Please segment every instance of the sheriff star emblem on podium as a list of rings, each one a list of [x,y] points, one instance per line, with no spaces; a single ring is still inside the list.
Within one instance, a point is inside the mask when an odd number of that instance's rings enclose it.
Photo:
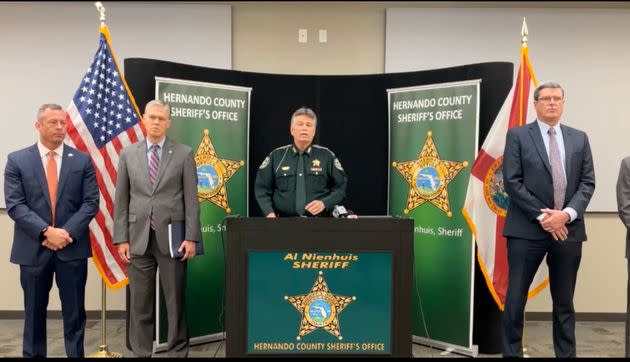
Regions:
[[[317,329],[323,329],[341,340],[343,339],[340,330],[338,316],[341,311],[350,303],[356,300],[355,296],[349,297],[331,293],[323,277],[323,272],[319,271],[316,281],[308,294],[293,296],[285,296],[284,299],[289,301],[302,315],[297,340]]]
[[[196,153],[195,158],[198,180],[198,198],[199,202],[206,201],[210,201],[225,210],[227,214],[231,213],[231,209],[229,205],[226,185],[228,181],[244,164],[244,160],[236,161],[219,158],[217,155],[209,135],[209,130],[205,128],[203,136]]]
[[[431,131],[427,131],[427,137],[422,149],[417,159],[412,161],[402,162],[393,162],[392,166],[397,169],[402,176],[409,185],[409,189],[405,208],[402,213],[406,214],[428,201],[436,207],[446,213],[448,217],[452,216],[449,204],[449,199],[447,186],[456,176],[462,169],[468,166],[468,161],[459,162],[440,159],[436,146],[433,140]]]

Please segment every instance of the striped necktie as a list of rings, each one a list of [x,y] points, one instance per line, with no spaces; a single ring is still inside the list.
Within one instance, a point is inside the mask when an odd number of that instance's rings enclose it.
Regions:
[[[158,151],[161,146],[155,144],[151,147],[152,151],[150,156],[149,169],[149,178],[150,184],[152,188],[155,186],[155,182],[157,177],[159,165],[159,160]],[[153,216],[153,211],[151,208],[150,217],[150,223],[151,229],[156,230],[156,225]]]

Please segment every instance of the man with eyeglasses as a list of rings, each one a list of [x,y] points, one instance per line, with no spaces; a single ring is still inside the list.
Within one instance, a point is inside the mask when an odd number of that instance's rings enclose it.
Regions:
[[[502,318],[502,353],[504,357],[523,357],[522,335],[523,331],[523,317],[529,287],[540,264],[546,256],[549,269],[549,280],[553,306],[553,344],[556,357],[576,357],[575,318],[573,298],[582,249],[582,242],[587,240],[584,221],[584,214],[595,188],[594,167],[588,137],[584,132],[560,123],[564,107],[564,90],[558,83],[548,82],[538,86],[534,92],[534,104],[537,116],[537,121],[511,129],[507,133],[503,164],[504,185],[510,199],[503,234],[507,239],[507,249],[509,270],[507,295]]]

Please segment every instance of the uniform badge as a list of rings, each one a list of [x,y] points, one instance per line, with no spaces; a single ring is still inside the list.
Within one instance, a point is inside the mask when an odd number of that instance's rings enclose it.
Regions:
[[[270,161],[270,157],[267,156],[263,161],[259,168],[260,169],[264,169],[268,165]]]
[[[315,172],[315,174],[319,174],[319,172],[322,172],[322,167],[321,169],[320,164],[321,162],[317,159],[315,159],[312,161],[311,172]]]
[[[335,158],[333,163],[336,168],[341,171],[344,171],[339,160],[336,158]]]
[[[290,168],[290,166],[284,166],[280,169],[283,171],[288,171]]]

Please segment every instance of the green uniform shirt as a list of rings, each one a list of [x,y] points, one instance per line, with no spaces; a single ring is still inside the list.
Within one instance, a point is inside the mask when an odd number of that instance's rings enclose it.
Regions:
[[[341,203],[345,197],[347,182],[346,174],[334,153],[327,148],[317,145],[311,145],[304,152],[304,170],[297,170],[299,151],[294,145],[290,144],[273,150],[260,166],[256,178],[254,189],[256,199],[265,216],[272,212],[280,216],[297,216],[295,205],[297,177],[302,173],[305,178],[306,204],[314,200],[320,200],[325,204],[326,212],[321,213],[327,215],[336,204]]]

